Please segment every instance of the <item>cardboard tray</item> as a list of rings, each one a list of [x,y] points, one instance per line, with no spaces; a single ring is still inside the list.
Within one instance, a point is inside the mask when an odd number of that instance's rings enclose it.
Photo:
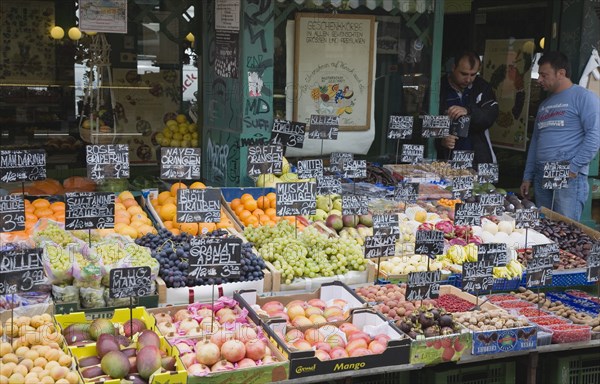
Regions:
[[[380,367],[408,364],[411,340],[394,325],[388,322],[381,314],[366,308],[353,310],[350,322],[362,329],[368,325],[376,325],[383,326],[387,334],[393,338],[388,342],[388,346],[384,352],[380,354],[344,358],[326,361],[322,361],[315,357],[314,351],[299,351],[288,347],[278,334],[287,330],[285,321],[281,319],[274,320],[263,326],[269,337],[278,347],[282,354],[288,358],[290,362],[289,379],[342,372],[349,372]]]
[[[563,221],[567,223],[571,224],[579,228],[586,234],[595,240],[600,240],[600,232],[593,229],[583,224],[550,210],[545,207],[541,207],[540,211],[546,218],[557,221]]]
[[[240,290],[234,294],[234,299],[239,302],[241,307],[248,309],[249,317],[257,324],[264,324],[274,319],[259,313],[255,310],[256,306],[262,306],[268,302],[275,300],[281,302],[284,306],[292,301],[297,300],[307,301],[313,299],[320,299],[327,303],[335,299],[342,299],[347,301],[349,310],[366,307],[367,303],[350,288],[341,281],[333,281],[322,285],[311,293],[307,293],[272,297],[260,297],[255,290]]]

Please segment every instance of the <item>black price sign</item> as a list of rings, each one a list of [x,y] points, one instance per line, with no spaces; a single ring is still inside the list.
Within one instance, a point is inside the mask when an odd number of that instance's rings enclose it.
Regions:
[[[161,179],[170,180],[190,180],[199,179],[201,175],[201,152],[200,148],[188,148],[166,147],[162,147],[161,150],[160,175]]]
[[[404,163],[408,163],[415,164],[423,161],[424,155],[424,145],[410,144],[402,144],[402,151],[400,161]]]
[[[1,233],[25,230],[25,212],[23,195],[8,195],[6,196],[0,196],[0,233]]]
[[[89,178],[96,180],[109,179],[129,178],[130,173],[129,156],[129,148],[127,144],[110,144],[106,145],[86,145],[86,151],[87,173]]]
[[[312,182],[292,182],[288,183],[276,183],[276,216],[287,216],[310,215],[314,214],[316,211],[316,183]]]
[[[552,242],[553,243],[534,245],[532,247],[532,258],[540,258],[551,257],[554,263],[560,263],[560,254],[559,247],[558,243]]]
[[[503,204],[504,200],[504,196],[500,194],[494,193],[489,194],[483,194],[479,196],[480,205],[482,206],[483,214],[486,215],[500,215],[504,212],[504,208]]]
[[[282,169],[283,153],[283,147],[279,145],[257,145],[248,147],[247,162],[248,176],[253,177],[263,174],[268,174],[281,173]]]
[[[350,160],[352,161],[345,162],[342,169],[344,173],[344,178],[356,179],[367,178],[366,160]]]
[[[423,119],[422,126],[422,138],[432,138],[445,137],[450,135],[450,129],[451,121],[449,117],[445,115],[425,115],[420,117]]]
[[[471,119],[470,115],[464,115],[451,122],[451,126],[450,130],[452,135],[464,138],[468,137]]]
[[[478,163],[477,168],[478,181],[480,184],[487,183],[497,183],[499,178],[499,171],[498,164],[492,163]]]
[[[297,163],[297,171],[298,177],[302,179],[315,178],[319,178],[323,176],[323,159],[311,159],[309,160],[299,160]]]
[[[452,157],[450,161],[451,168],[456,169],[467,169],[472,168],[474,159],[474,152],[466,150],[453,150],[452,153]]]
[[[400,116],[393,115],[389,116],[387,139],[408,139],[412,138],[414,120],[413,116]]]
[[[330,154],[330,165],[329,170],[332,172],[340,172],[343,170],[345,163],[354,160],[354,156],[352,153],[338,152],[334,152]]]
[[[416,202],[418,198],[419,194],[419,183],[400,183],[394,187],[394,201],[403,202],[411,204]]]
[[[412,272],[408,274],[407,288],[406,293],[406,301],[412,301],[428,299],[434,299],[438,298],[439,294],[441,275],[441,271],[416,272]]]
[[[317,177],[317,194],[319,195],[342,194],[342,188],[341,179],[335,176],[323,176],[321,177]]]
[[[114,299],[117,298],[126,298],[152,295],[151,287],[152,283],[151,269],[147,266],[142,266],[140,267],[118,268],[111,269],[109,275],[109,297]]]
[[[515,228],[533,228],[538,225],[539,219],[539,212],[535,207],[530,209],[520,209],[516,210],[515,215]]]
[[[41,286],[46,284],[45,274],[42,259],[42,248],[34,248],[32,249],[17,249],[9,251],[0,251],[0,295],[6,295],[40,290]]]
[[[488,261],[480,261],[476,262],[465,262],[462,266],[462,290],[468,292],[478,294],[481,292],[491,291],[494,285],[493,270],[493,264]]]
[[[177,189],[177,212],[176,214],[177,222],[184,223],[219,222],[221,217],[221,193],[219,189],[213,188],[207,188],[203,189]]]
[[[444,235],[442,231],[434,230],[416,230],[415,247],[415,254],[422,255],[433,256],[442,254],[444,249]]]
[[[365,247],[364,254],[365,258],[374,258],[388,256],[395,256],[395,246],[397,237],[393,235],[384,235],[382,236],[369,236],[365,237]]]
[[[342,195],[342,215],[364,215],[368,213],[368,200],[366,196],[360,195],[349,195]]]
[[[600,279],[600,244],[594,243],[587,258],[587,282],[598,282]]]
[[[461,225],[480,226],[481,224],[482,206],[478,203],[459,203],[455,205],[454,224],[457,225]]]
[[[65,229],[70,230],[93,229],[109,229],[114,228],[115,200],[115,194],[110,192],[74,192],[65,194]]]
[[[224,238],[206,237],[194,237],[191,241],[191,245],[188,258],[188,274],[198,279],[218,277],[229,278],[239,278],[241,274],[241,253],[242,239],[231,237]]]
[[[339,126],[339,117],[335,115],[311,115],[310,120],[310,130],[307,136],[311,139],[332,140],[337,140],[338,136]]]
[[[504,266],[507,264],[508,260],[507,246],[506,243],[486,243],[478,245],[478,261],[483,261],[491,263],[494,266]]]
[[[455,198],[463,199],[472,196],[473,185],[473,176],[458,176],[453,178],[452,183],[452,193]]]
[[[46,151],[41,149],[39,150],[0,150],[0,182],[4,183],[24,181],[29,181],[42,180],[46,179]]]
[[[392,235],[399,239],[400,231],[399,222],[399,218],[397,214],[376,214],[372,216],[373,222],[374,236],[383,235]]]
[[[279,145],[288,147],[303,148],[304,138],[305,138],[306,124],[304,123],[296,122],[285,120],[275,119],[273,125],[271,135],[271,144]]]
[[[568,183],[570,168],[568,161],[563,161],[559,162],[548,162],[544,163],[543,175],[542,182],[542,187],[545,189],[562,189],[568,187]]]
[[[526,287],[547,286],[551,284],[552,280],[553,264],[554,264],[552,255],[547,257],[542,257],[538,258],[534,257],[528,261],[526,271]]]

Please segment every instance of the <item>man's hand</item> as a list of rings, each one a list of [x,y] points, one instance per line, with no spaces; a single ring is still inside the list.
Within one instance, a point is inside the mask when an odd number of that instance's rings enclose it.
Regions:
[[[447,136],[442,139],[441,144],[442,146],[451,150],[454,149],[458,137],[453,135],[449,135],[451,136]]]
[[[448,108],[447,115],[452,119],[450,120],[455,120],[462,116],[467,115],[468,113],[467,109],[463,107],[454,105]]]
[[[529,195],[529,191],[531,186],[531,182],[529,181],[524,180],[521,185],[520,188],[521,195],[524,197],[528,197]]]
[[[577,173],[576,173],[569,171],[569,178],[572,179],[573,179],[577,177]]]

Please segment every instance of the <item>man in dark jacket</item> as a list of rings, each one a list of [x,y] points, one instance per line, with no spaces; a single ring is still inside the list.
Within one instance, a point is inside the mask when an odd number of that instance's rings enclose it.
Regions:
[[[499,110],[492,88],[486,81],[477,75],[482,63],[477,53],[470,51],[465,51],[455,56],[453,70],[441,79],[440,100],[440,114],[447,114],[453,122],[463,116],[470,116],[470,125],[467,137],[460,137],[452,135],[436,140],[436,147],[439,160],[449,160],[452,150],[474,150],[474,165],[481,163],[496,163],[496,158],[491,143],[488,130],[497,118]]]

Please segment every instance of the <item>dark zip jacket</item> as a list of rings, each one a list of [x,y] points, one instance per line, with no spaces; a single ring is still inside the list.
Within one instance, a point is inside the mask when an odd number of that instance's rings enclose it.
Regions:
[[[478,75],[472,84],[466,105],[465,107],[471,117],[469,132],[469,137],[472,143],[474,152],[474,165],[481,163],[495,163],[496,160],[487,131],[495,121],[499,112],[499,108],[493,91],[490,85]],[[448,108],[447,103],[447,95],[451,87],[447,75],[441,78],[440,101],[440,114],[445,114]],[[441,139],[437,139],[435,143],[436,144],[437,156],[439,160],[449,160],[450,150],[441,146]]]

